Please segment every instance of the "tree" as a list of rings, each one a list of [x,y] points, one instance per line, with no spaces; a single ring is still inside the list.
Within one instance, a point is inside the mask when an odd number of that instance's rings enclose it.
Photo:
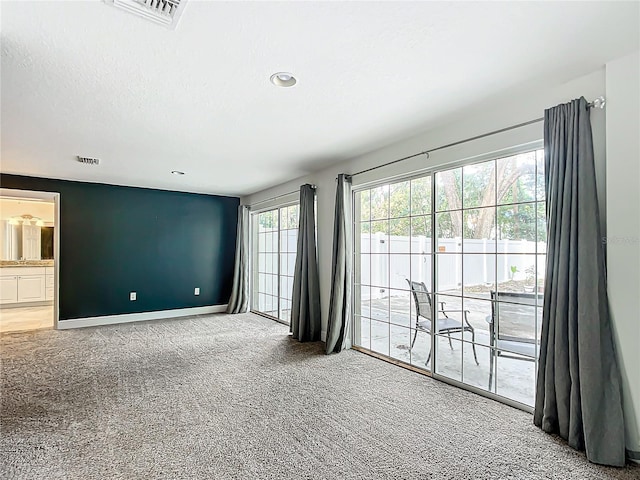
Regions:
[[[546,231],[544,219],[544,204],[539,204],[537,211],[533,202],[541,194],[542,184],[541,155],[535,151],[436,173],[436,185],[437,235],[441,238],[451,238],[463,236],[467,238],[494,238],[536,240],[536,224],[539,237],[544,238]],[[426,177],[385,185],[361,192],[356,196],[360,200],[362,233],[385,233],[402,236],[413,235],[431,236],[431,177]],[[497,213],[493,206],[498,204]],[[464,206],[464,216],[461,210]]]

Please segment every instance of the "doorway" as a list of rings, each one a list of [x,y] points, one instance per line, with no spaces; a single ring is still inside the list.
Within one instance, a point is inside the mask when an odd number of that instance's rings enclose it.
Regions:
[[[252,298],[251,307],[252,311],[262,314],[286,324],[290,323],[294,271],[296,259],[299,207],[298,202],[252,214]]]
[[[18,332],[50,328],[57,328],[58,318],[59,240],[59,193],[0,189],[0,333]]]

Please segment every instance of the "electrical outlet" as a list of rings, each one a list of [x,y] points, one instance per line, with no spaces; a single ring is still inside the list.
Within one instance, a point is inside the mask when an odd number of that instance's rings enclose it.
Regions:
[[[194,290],[194,295],[198,296],[199,294],[200,296],[200,288],[198,287],[197,286]]]
[[[130,301],[136,301],[137,299],[137,293],[135,292],[130,292]]]

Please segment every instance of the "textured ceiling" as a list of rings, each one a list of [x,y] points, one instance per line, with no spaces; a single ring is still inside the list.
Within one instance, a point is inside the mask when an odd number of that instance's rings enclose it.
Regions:
[[[1,2],[2,13],[2,172],[177,190],[237,195],[248,194],[418,133],[487,98],[498,98],[526,85],[560,83],[599,68],[607,61],[638,49],[638,3],[590,2],[473,2],[376,2],[188,2],[176,31],[171,31],[95,0],[80,2]],[[291,89],[277,88],[269,83],[269,75],[280,70],[294,72],[299,83]],[[87,166],[73,161],[76,154],[101,158],[100,167]],[[171,170],[185,170],[185,176],[170,175]]]

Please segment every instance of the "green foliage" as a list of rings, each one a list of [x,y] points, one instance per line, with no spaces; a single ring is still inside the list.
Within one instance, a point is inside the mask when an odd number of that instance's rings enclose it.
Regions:
[[[463,237],[473,239],[495,238],[513,240],[546,241],[546,228],[544,202],[535,202],[544,199],[544,180],[541,150],[448,170],[436,173],[435,181],[436,233],[439,238]],[[381,186],[356,193],[356,200],[360,206],[361,233],[386,233],[399,236],[416,235],[431,236],[431,221],[432,205],[431,176]]]
[[[520,272],[519,271],[516,265],[512,265],[511,267],[510,265],[510,279],[513,280],[516,273]]]
[[[297,228],[299,220],[299,205],[295,204],[287,207],[278,208],[264,212],[258,214],[258,232],[277,230],[279,228],[283,230]]]

